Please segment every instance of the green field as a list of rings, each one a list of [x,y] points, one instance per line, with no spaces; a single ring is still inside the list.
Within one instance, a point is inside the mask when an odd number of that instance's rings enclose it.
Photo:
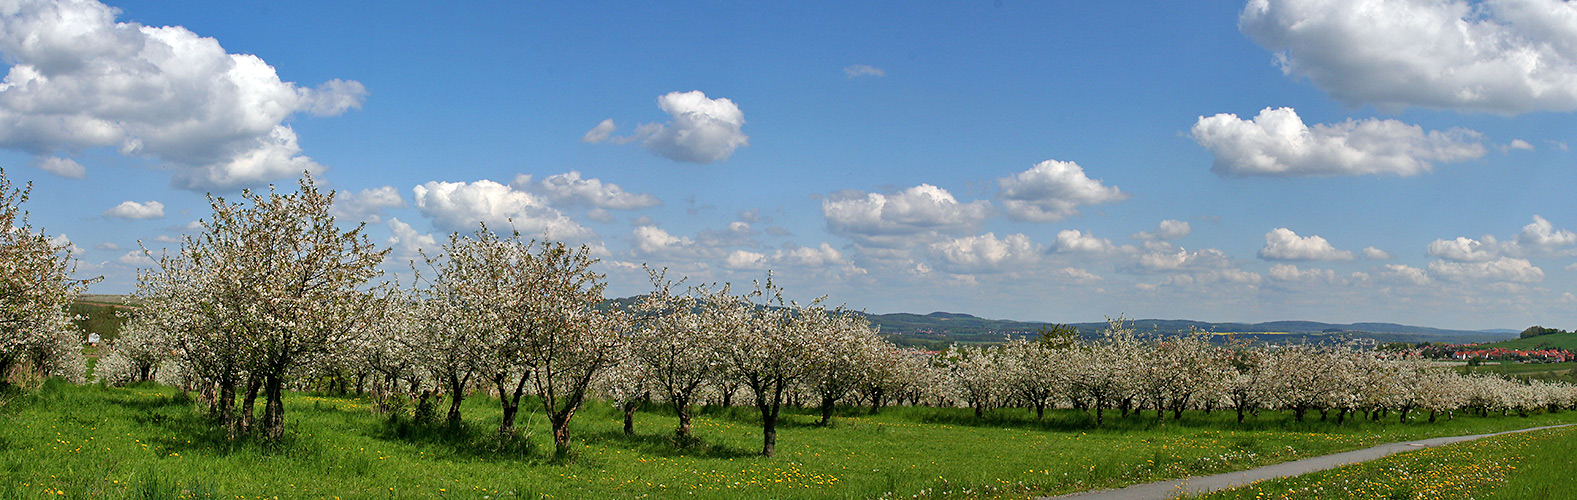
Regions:
[[[170,497],[323,498],[500,498],[1022,498],[1220,472],[1419,437],[1462,434],[1577,421],[1577,412],[1516,417],[1466,418],[1436,424],[1352,421],[1340,428],[1329,422],[1292,423],[1287,415],[1268,412],[1240,427],[1229,413],[1188,413],[1183,420],[1155,424],[1153,414],[1112,420],[1099,429],[1082,412],[1055,411],[1039,424],[1025,410],[996,410],[982,423],[967,409],[890,408],[873,417],[864,409],[849,409],[830,427],[815,426],[813,411],[786,411],[777,458],[758,458],[759,430],[753,408],[708,409],[696,421],[697,445],[680,447],[671,438],[673,418],[659,411],[639,413],[635,437],[622,435],[619,413],[604,405],[592,404],[574,422],[575,452],[569,459],[553,459],[543,417],[524,415],[522,424],[535,435],[507,443],[492,436],[499,415],[495,401],[480,395],[468,400],[466,428],[451,434],[372,414],[362,399],[293,394],[287,397],[288,435],[281,444],[229,443],[213,431],[194,403],[169,388],[152,385],[118,388],[67,385],[56,380],[31,395],[15,396],[0,409],[0,498],[166,498]]]
[[[1370,499],[1376,498],[1479,499],[1520,499],[1539,500],[1571,497],[1570,473],[1577,468],[1577,459],[1569,453],[1577,444],[1577,428],[1568,427],[1501,436],[1392,456],[1373,461],[1290,478],[1265,481],[1246,487],[1191,498],[1216,500],[1237,499]]]
[[[1577,333],[1559,333],[1527,338],[1522,338],[1479,345],[1474,349],[1482,349],[1499,348],[1525,350],[1556,348],[1577,352]]]

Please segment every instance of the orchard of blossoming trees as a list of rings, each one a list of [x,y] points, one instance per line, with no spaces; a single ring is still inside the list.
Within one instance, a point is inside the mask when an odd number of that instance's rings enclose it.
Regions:
[[[276,439],[284,432],[284,390],[307,389],[368,394],[378,412],[407,412],[436,425],[438,406],[447,399],[446,425],[460,427],[463,398],[492,394],[503,412],[496,432],[505,439],[513,437],[522,403],[546,417],[559,452],[569,447],[572,418],[589,399],[603,399],[623,411],[628,434],[642,405],[665,405],[673,411],[675,433],[681,442],[695,438],[691,422],[697,405],[751,406],[760,414],[763,455],[773,455],[783,407],[817,408],[825,425],[839,407],[910,405],[969,407],[979,417],[1003,407],[1030,408],[1039,419],[1053,407],[1086,412],[1097,426],[1113,415],[1181,419],[1186,411],[1234,411],[1239,422],[1268,410],[1283,410],[1300,422],[1316,412],[1321,420],[1454,417],[1459,413],[1523,413],[1577,408],[1577,386],[1464,375],[1423,360],[1334,345],[1269,346],[1211,342],[1209,335],[1142,336],[1119,318],[1093,340],[1053,329],[1038,338],[931,352],[895,347],[858,312],[787,300],[770,278],[741,293],[728,284],[685,284],[651,269],[652,291],[623,306],[604,297],[605,282],[588,250],[480,228],[471,234],[456,233],[415,266],[415,282],[403,287],[383,279],[378,269],[387,251],[375,249],[359,227],[340,230],[330,213],[333,198],[307,176],[294,194],[242,192],[240,203],[214,197],[203,231],[139,276],[136,315],[98,365],[98,379],[113,384],[152,380],[197,392],[226,433]],[[0,366],[15,380],[17,372],[81,379],[82,361],[63,310],[85,283],[71,280],[67,248],[28,226],[20,206],[28,191],[11,188],[0,174],[1,234]],[[254,405],[261,394],[264,404],[260,420]]]
[[[57,375],[80,383],[83,377],[84,364],[78,335],[71,329],[65,309],[89,282],[71,279],[70,243],[33,229],[20,205],[27,201],[31,186],[15,189],[0,169],[0,388],[14,380]]]

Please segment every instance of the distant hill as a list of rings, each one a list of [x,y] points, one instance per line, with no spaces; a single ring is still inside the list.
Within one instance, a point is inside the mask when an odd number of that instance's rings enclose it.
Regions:
[[[1260,323],[1218,323],[1190,320],[1139,319],[1131,323],[1140,333],[1166,335],[1184,334],[1194,329],[1221,334],[1238,334],[1242,337],[1264,340],[1308,341],[1312,338],[1370,338],[1382,342],[1446,342],[1457,343],[1498,341],[1515,336],[1515,331],[1494,332],[1444,329],[1387,323],[1368,323],[1336,324],[1308,321],[1279,321]],[[1000,342],[1010,337],[1032,336],[1036,330],[1048,323],[987,319],[962,313],[935,312],[924,315],[908,313],[869,314],[870,321],[881,327],[883,333],[914,344],[935,346],[953,342]],[[1097,336],[1108,325],[1103,322],[1071,324],[1085,337]]]
[[[1315,341],[1338,338],[1370,338],[1382,342],[1441,342],[1458,343],[1502,341],[1516,337],[1518,330],[1454,330],[1386,323],[1335,324],[1309,321],[1278,321],[1252,324],[1231,322],[1219,323],[1190,320],[1141,319],[1132,321],[1134,328],[1144,334],[1175,335],[1189,332],[1191,327],[1202,331],[1268,341]],[[884,336],[897,343],[932,348],[941,348],[952,343],[989,343],[1002,342],[1011,337],[1029,337],[1047,323],[982,318],[971,314],[938,311],[927,314],[900,313],[866,314],[872,323],[879,326]],[[124,320],[115,311],[135,306],[123,295],[82,295],[70,310],[82,317],[76,324],[85,332],[100,333],[106,339],[115,339]],[[1577,333],[1551,335],[1497,343],[1524,349],[1540,346],[1539,342],[1554,342],[1556,346],[1571,344],[1567,349],[1577,350]],[[1097,336],[1107,325],[1103,322],[1071,324],[1086,338]],[[633,305],[638,296],[609,299],[610,305],[625,307]]]

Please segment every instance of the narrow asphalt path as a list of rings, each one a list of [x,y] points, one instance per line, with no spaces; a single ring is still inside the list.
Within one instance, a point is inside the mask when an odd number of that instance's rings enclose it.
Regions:
[[[1443,437],[1385,444],[1365,449],[1314,457],[1241,471],[1208,476],[1201,476],[1135,485],[1124,488],[1075,493],[1051,498],[1063,500],[1165,500],[1188,494],[1200,494],[1243,486],[1257,481],[1301,475],[1372,460],[1395,454],[1501,435],[1570,426],[1575,424],[1561,424],[1485,434]]]

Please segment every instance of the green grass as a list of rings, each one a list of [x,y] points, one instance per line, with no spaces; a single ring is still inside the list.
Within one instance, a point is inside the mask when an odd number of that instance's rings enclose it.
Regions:
[[[1542,499],[1566,498],[1570,497],[1569,477],[1577,463],[1569,452],[1577,443],[1577,428],[1568,427],[1493,437],[1465,443],[1394,455],[1377,460],[1294,477],[1260,482],[1250,486],[1192,498],[1215,500],[1236,499],[1416,499],[1466,499],[1475,498]]]
[[[1474,347],[1474,349],[1480,349],[1501,348],[1527,350],[1549,348],[1558,348],[1577,352],[1577,333],[1559,333],[1533,337],[1516,339],[1486,344]]]
[[[639,413],[636,437],[622,435],[619,413],[602,404],[591,404],[575,419],[573,457],[555,460],[542,416],[523,415],[521,425],[532,435],[503,443],[493,433],[499,415],[495,400],[477,395],[466,404],[466,427],[454,433],[372,415],[365,400],[297,394],[287,396],[287,436],[282,443],[227,442],[189,402],[172,389],[153,385],[119,388],[72,386],[53,379],[35,394],[15,397],[0,408],[0,498],[166,498],[170,497],[465,498],[1023,498],[1233,470],[1406,439],[1501,430],[1577,420],[1577,412],[1521,417],[1462,418],[1437,423],[1355,422],[1290,422],[1285,414],[1268,413],[1239,427],[1230,413],[1188,413],[1181,422],[1154,423],[1154,414],[1109,420],[1106,428],[1094,428],[1088,417],[1076,411],[1053,411],[1042,424],[1023,410],[997,410],[985,421],[977,421],[967,409],[889,408],[875,416],[848,407],[830,428],[813,425],[815,411],[787,411],[776,458],[757,457],[761,437],[753,408],[709,409],[695,420],[696,445],[680,448],[671,437],[674,418],[659,411]]]

